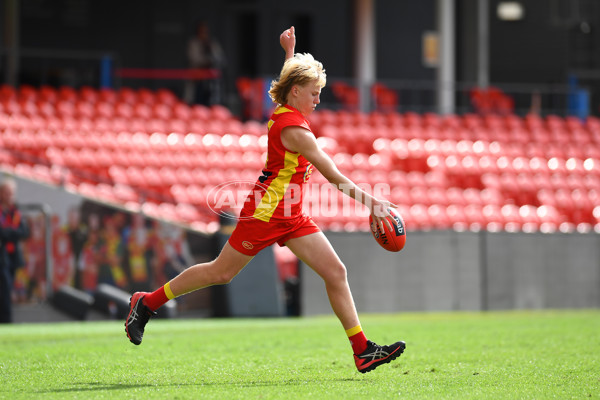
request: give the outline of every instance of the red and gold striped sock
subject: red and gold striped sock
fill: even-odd
[[[168,282],[162,287],[151,293],[144,295],[143,300],[144,304],[152,310],[155,311],[167,302],[175,297],[170,288],[170,283]]]
[[[358,326],[345,330],[348,337],[354,353],[357,355],[363,353],[367,347],[367,340],[365,335],[360,325],[356,325]]]

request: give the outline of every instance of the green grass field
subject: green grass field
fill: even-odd
[[[381,399],[389,398],[472,399],[600,398],[600,310],[580,311],[491,312],[487,313],[410,313],[398,315],[362,315],[362,323],[367,336],[383,344],[400,339],[407,341],[407,350],[400,358],[365,375],[356,372],[345,332],[334,317],[278,319],[244,319],[152,320],[147,327],[143,345],[135,346],[127,341],[121,321],[0,326],[0,399],[75,398],[239,399],[244,398],[283,399]]]

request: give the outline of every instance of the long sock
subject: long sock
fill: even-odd
[[[144,295],[143,300],[144,304],[152,310],[155,311],[167,302],[175,297],[170,288],[170,284],[168,281],[164,286],[151,293]]]
[[[348,337],[354,353],[358,355],[362,353],[366,350],[367,346],[367,340],[365,335],[360,325],[356,325],[358,326],[345,330]]]

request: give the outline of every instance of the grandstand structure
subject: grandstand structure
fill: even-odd
[[[331,155],[342,172],[358,183],[366,185],[388,184],[389,199],[398,205],[410,230],[473,230],[543,232],[600,232],[600,118],[591,116],[584,120],[574,117],[484,114],[447,115],[389,112],[373,112],[320,110],[311,115],[311,123],[321,145]],[[130,89],[61,88],[3,85],[0,89],[0,168],[5,172],[47,184],[59,186],[88,198],[208,233],[216,232],[219,225],[211,190],[222,182],[255,181],[265,161],[266,127],[259,121],[242,122],[223,106],[188,106],[169,90]],[[366,214],[346,209],[341,196],[326,200],[339,202],[341,213],[314,216],[324,231],[369,231]],[[313,204],[323,201],[317,191],[307,194],[305,201]],[[315,172],[312,182],[325,183],[324,178]]]

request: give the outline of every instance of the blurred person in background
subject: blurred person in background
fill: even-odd
[[[193,103],[208,106],[222,103],[222,72],[225,65],[225,57],[221,46],[218,41],[211,36],[209,27],[206,22],[202,21],[196,24],[195,35],[187,42],[187,56],[189,67],[195,69],[213,69],[220,75],[210,79],[204,79],[187,82],[184,91],[184,99],[189,103]]]
[[[81,290],[83,288],[82,277],[84,267],[82,260],[82,255],[83,249],[88,238],[88,228],[81,222],[80,210],[75,206],[68,210],[67,230],[70,240],[70,245],[72,250],[74,269],[74,287]]]
[[[20,242],[29,236],[29,230],[25,220],[15,204],[15,199],[17,186],[15,180],[10,178],[5,178],[0,185],[0,323],[9,323],[13,321],[12,314],[12,289],[16,270],[24,265],[24,260]]]

